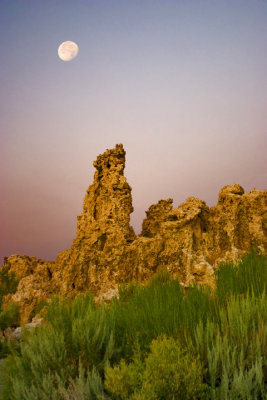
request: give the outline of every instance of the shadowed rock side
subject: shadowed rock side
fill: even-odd
[[[125,166],[125,152],[121,144],[99,156],[94,163],[96,170],[93,184],[88,188],[84,201],[82,214],[78,216],[77,235],[70,249],[59,253],[55,262],[46,262],[33,257],[13,255],[5,259],[4,265],[14,272],[20,280],[17,292],[6,297],[5,302],[16,301],[20,306],[22,322],[26,322],[31,318],[38,303],[54,294],[63,294],[72,295],[90,289],[98,300],[108,300],[116,293],[118,284],[135,279],[144,283],[159,267],[168,270],[172,276],[178,277],[181,283],[188,285],[194,280],[202,284],[212,284],[214,271],[221,261],[240,258],[255,243],[266,255],[267,251],[267,191],[259,191],[255,189],[246,194],[240,185],[225,186],[220,192],[217,206],[209,208],[204,201],[191,197],[178,207],[173,209],[172,199],[162,200],[148,208],[140,236],[136,236],[130,224],[130,214],[133,210],[132,204],[131,189],[123,174]]]

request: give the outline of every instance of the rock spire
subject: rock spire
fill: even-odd
[[[212,285],[214,272],[220,262],[230,259],[236,260],[249,250],[252,245],[257,245],[263,253],[267,255],[267,192],[254,189],[248,193],[238,184],[223,187],[219,194],[218,204],[210,209],[204,201],[190,197],[177,208],[173,207],[172,199],[161,200],[148,208],[140,236],[136,236],[130,224],[130,215],[133,210],[132,204],[131,189],[124,176],[125,154],[122,144],[118,144],[114,148],[99,155],[94,163],[96,169],[93,183],[89,186],[84,199],[82,214],[78,216],[77,235],[70,249],[59,253],[55,262],[46,262],[33,257],[14,255],[5,259],[4,266],[15,272],[20,280],[16,294],[6,296],[5,303],[15,301],[20,307],[22,322],[27,322],[34,313],[38,303],[54,294],[74,295],[90,289],[98,300],[108,300],[115,294],[120,283],[135,279],[145,283],[158,269],[165,269],[187,286],[193,281]]]

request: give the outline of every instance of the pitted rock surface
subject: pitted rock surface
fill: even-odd
[[[4,265],[14,272],[20,281],[15,295],[8,295],[5,302],[15,301],[20,308],[22,322],[26,323],[34,313],[37,303],[56,294],[74,295],[90,289],[97,300],[108,300],[117,293],[118,284],[132,280],[146,282],[158,269],[166,269],[184,285],[189,285],[193,280],[203,284],[213,285],[214,270],[220,262],[230,259],[237,260],[250,249],[251,245],[257,245],[263,253],[267,255],[267,192],[254,189],[248,193],[238,184],[223,187],[219,194],[218,204],[210,209],[204,201],[191,197],[174,209],[172,199],[162,200],[148,209],[146,218],[143,222],[141,235],[136,236],[130,224],[130,215],[133,210],[132,203],[131,188],[124,177],[125,159],[125,152],[121,144],[99,156],[93,164],[96,169],[93,184],[89,186],[84,199],[82,214],[78,216],[77,235],[70,249],[59,253],[55,262],[46,262],[32,257],[13,255],[5,259]]]

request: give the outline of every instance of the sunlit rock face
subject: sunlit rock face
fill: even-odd
[[[141,235],[136,236],[130,224],[130,215],[133,210],[132,204],[131,189],[124,176],[125,160],[125,152],[121,144],[99,156],[93,164],[96,169],[93,184],[89,186],[84,199],[82,214],[78,216],[77,235],[70,249],[59,253],[55,262],[46,262],[25,256],[12,256],[5,260],[5,266],[14,271],[20,280],[17,292],[13,295],[6,298],[6,302],[15,301],[20,305],[22,322],[27,322],[33,314],[38,302],[55,294],[73,295],[90,289],[98,300],[108,300],[117,293],[118,284],[134,279],[144,283],[159,269],[166,269],[184,285],[189,285],[193,280],[203,284],[213,285],[214,270],[220,262],[229,259],[238,259],[255,244],[266,254],[267,250],[267,191],[259,191],[255,189],[245,194],[241,185],[235,184],[221,189],[217,205],[209,208],[204,201],[191,197],[178,207],[173,209],[172,199],[162,200],[148,209],[146,218],[143,222]]]
[[[19,305],[21,318],[22,322],[25,323],[32,318],[39,302],[44,301],[57,292],[57,286],[55,281],[53,278],[52,280],[55,263],[53,262],[47,262],[40,259],[37,260],[35,257],[13,255],[5,259],[4,266],[8,268],[10,272],[13,272],[19,281],[17,292],[12,295],[7,295],[3,300],[3,307],[7,306],[13,301]]]
[[[64,251],[59,254],[56,261],[57,269],[54,275],[60,287],[60,293],[79,292],[89,288],[97,295],[112,288],[122,274],[124,267],[125,252],[129,243],[135,240],[135,234],[130,224],[130,214],[133,210],[132,204],[131,189],[123,174],[125,166],[125,152],[122,145],[117,145],[115,149],[107,150],[104,154],[100,155],[94,163],[96,170],[93,184],[89,186],[83,204],[83,213],[78,216],[77,235],[70,250]]]

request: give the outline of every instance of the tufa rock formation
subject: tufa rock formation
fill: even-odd
[[[214,271],[221,261],[232,259],[236,260],[249,250],[252,245],[257,245],[263,253],[267,254],[267,191],[261,192],[255,189],[246,194],[240,185],[225,186],[220,192],[217,206],[209,208],[204,201],[191,197],[178,207],[173,209],[172,199],[162,200],[148,208],[140,236],[136,236],[130,224],[130,215],[133,210],[132,204],[131,189],[123,174],[125,166],[125,152],[121,144],[99,156],[94,163],[96,170],[93,184],[88,188],[84,201],[82,214],[78,216],[77,235],[70,249],[59,253],[55,262],[47,262],[31,257],[14,255],[6,258],[4,263],[20,280],[17,291],[14,295],[6,296],[5,302],[15,301],[19,305],[23,324],[27,322],[33,314],[37,304],[55,294],[72,295],[90,289],[98,300],[108,300],[115,294],[119,283],[134,280],[145,282],[156,271],[161,268],[168,270],[173,277],[178,277],[181,283],[188,285],[194,280],[202,284],[212,284]]]

